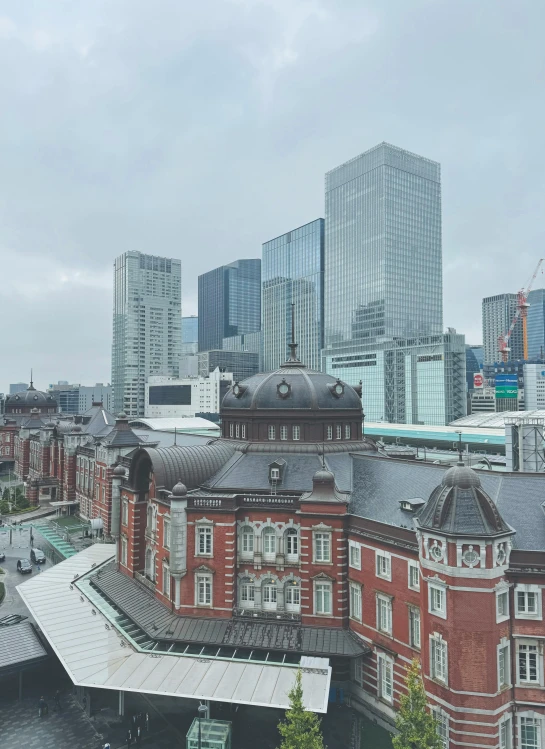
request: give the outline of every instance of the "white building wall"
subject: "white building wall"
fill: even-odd
[[[233,382],[233,374],[222,372],[217,369],[207,377],[198,377],[176,378],[160,376],[149,377],[145,389],[145,417],[149,418],[180,417],[193,417],[198,413],[219,413],[221,402],[221,382]],[[168,404],[160,405],[150,404],[150,388],[156,386],[174,387],[184,386],[191,387],[191,401],[188,405]]]

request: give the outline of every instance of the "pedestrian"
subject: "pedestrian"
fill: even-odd
[[[111,749],[111,746],[109,742],[106,742],[103,747],[103,749]]]
[[[57,689],[55,693],[54,700],[55,707],[57,708],[59,712],[63,709],[62,708],[60,702],[60,690]]]
[[[48,707],[46,702],[43,696],[42,695],[39,701],[39,717],[43,717],[43,715],[46,715],[48,711]]]
[[[137,715],[135,712],[132,717],[133,730],[136,731],[137,723]]]
[[[149,732],[149,714],[147,711],[145,714],[145,731],[148,732]]]
[[[142,729],[140,725],[137,727],[136,736],[136,744],[139,745],[140,745],[141,740],[142,736]]]
[[[133,737],[131,729],[129,728],[126,734],[126,738],[125,738],[127,746],[127,749],[130,749],[130,745],[131,747]]]

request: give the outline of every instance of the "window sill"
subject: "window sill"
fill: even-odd
[[[428,613],[432,615],[442,619],[446,621],[447,617],[446,613],[441,613],[443,612],[429,610]]]
[[[439,685],[443,687],[448,687],[448,682],[433,676],[429,676],[430,680]]]
[[[525,614],[515,613],[515,619],[522,620],[537,621],[541,621],[543,617],[539,614]]]
[[[393,582],[392,581],[391,575],[390,577],[383,576],[378,574],[375,576],[379,579],[384,580],[389,582]]]
[[[206,558],[210,559],[213,558],[213,554],[196,553],[195,556],[195,558]]]
[[[333,615],[332,612],[324,613],[315,612],[313,615],[317,617],[327,618],[332,616]]]
[[[387,637],[393,640],[393,635],[391,632],[387,632],[379,629],[377,629],[377,633],[385,637]]]

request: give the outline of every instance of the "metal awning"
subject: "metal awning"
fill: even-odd
[[[19,671],[41,662],[49,657],[31,622],[24,621],[10,625],[8,621],[5,626],[0,626],[0,676]]]
[[[73,583],[73,579],[112,559],[112,546],[96,544],[18,586],[19,593],[75,684],[81,686],[236,703],[285,709],[289,706],[288,694],[295,682],[297,668],[293,666],[234,661],[230,659],[211,659],[201,656],[162,654],[137,650],[115,626],[115,622],[104,615]],[[308,710],[323,713],[327,712],[331,670],[328,659],[307,659],[303,656],[301,663],[304,703]]]

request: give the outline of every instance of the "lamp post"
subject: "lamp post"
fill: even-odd
[[[202,716],[206,715],[208,711],[208,707],[203,704],[199,704],[198,711],[199,715],[198,716],[198,749],[202,749],[201,744],[201,722]]]

